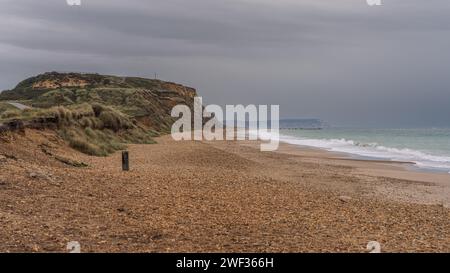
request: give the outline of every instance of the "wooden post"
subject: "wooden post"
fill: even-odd
[[[123,171],[129,171],[129,152],[127,151],[123,151],[122,154],[122,167]]]

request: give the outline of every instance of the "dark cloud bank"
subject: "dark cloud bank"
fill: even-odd
[[[178,82],[196,87],[207,103],[226,104],[280,104],[282,117],[318,117],[337,125],[358,126],[450,126],[450,0],[385,0],[382,7],[369,7],[364,0],[157,0],[82,0],[81,7],[69,7],[64,0],[0,0],[0,89],[11,89],[20,79],[47,71],[75,71],[152,77],[155,72],[163,79]]]

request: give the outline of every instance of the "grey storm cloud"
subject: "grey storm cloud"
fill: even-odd
[[[208,103],[223,104],[280,104],[281,115],[287,117],[317,117],[338,125],[361,126],[450,126],[450,78],[447,73],[450,69],[450,2],[446,0],[383,0],[382,7],[369,7],[364,0],[128,0],[82,0],[82,6],[68,6],[65,0],[0,0],[0,89],[10,89],[23,78],[47,71],[76,71],[151,77],[155,72],[163,79],[178,82],[195,87]]]

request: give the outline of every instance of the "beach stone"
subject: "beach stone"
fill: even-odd
[[[49,179],[51,178],[47,175],[43,173],[34,172],[30,172],[29,175],[30,178],[35,179]]]
[[[345,203],[348,202],[352,200],[352,198],[348,196],[339,196],[339,200]]]
[[[367,248],[366,248],[369,253],[381,253],[381,244],[379,242],[375,241],[371,241],[367,244]]]

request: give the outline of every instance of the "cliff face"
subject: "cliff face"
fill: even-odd
[[[126,142],[149,142],[149,137],[145,136],[149,131],[153,135],[164,132],[168,132],[174,120],[170,115],[173,106],[183,104],[192,108],[196,94],[196,90],[179,84],[157,80],[134,77],[120,77],[94,74],[64,73],[51,72],[29,78],[21,82],[13,89],[0,93],[0,124],[2,124],[0,131],[6,131],[10,128],[56,128],[64,138],[75,143],[71,146],[84,146],[79,143],[80,139],[88,144],[95,140],[104,139],[104,141],[97,146],[101,147],[107,141],[107,137],[116,138],[117,143]],[[9,100],[17,101],[33,107],[23,111],[2,107],[1,104]],[[108,149],[103,149],[102,155],[109,153]]]
[[[170,112],[173,106],[178,104],[193,105],[193,100],[196,95],[196,90],[179,84],[157,80],[133,77],[122,77],[93,74],[65,73],[50,72],[29,78],[21,82],[12,90],[3,91],[0,95],[0,100],[26,101],[27,104],[35,108],[48,108],[56,106],[71,106],[84,103],[96,103],[113,107],[131,117],[146,121],[147,125],[152,123],[155,130],[162,129],[170,125]]]

